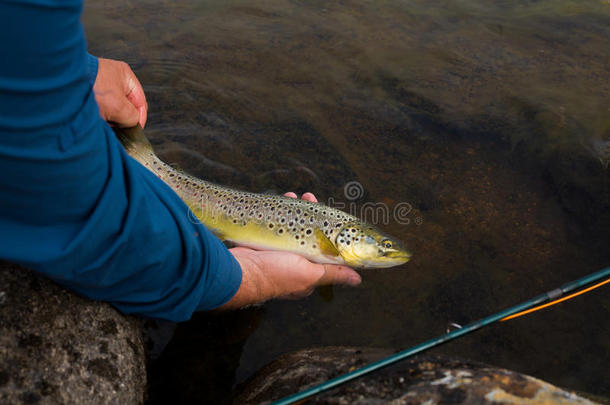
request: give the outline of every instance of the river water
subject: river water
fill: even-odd
[[[86,3],[83,19],[91,53],[128,62],[142,82],[149,102],[148,135],[162,159],[204,179],[256,192],[313,191],[320,200],[376,221],[381,228],[407,242],[414,254],[411,263],[392,269],[363,271],[361,287],[324,289],[301,301],[278,301],[228,314],[199,314],[179,327],[164,353],[150,368],[150,403],[228,403],[238,384],[282,353],[313,346],[345,345],[405,348],[445,332],[450,323],[465,324],[610,265],[610,3],[606,1],[396,1],[220,1],[108,0]],[[610,295],[605,287],[545,311],[493,326],[436,349],[433,353],[472,359],[530,374],[565,388],[610,397]]]

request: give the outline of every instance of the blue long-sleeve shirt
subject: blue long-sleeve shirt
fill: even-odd
[[[167,185],[127,155],[110,128],[100,116],[92,89],[97,70],[97,60],[88,55],[80,16],[82,9],[82,0],[38,0],[16,1],[0,0],[0,219],[0,258],[30,267],[72,290],[93,299],[108,301],[124,312],[178,321],[189,319],[193,311],[216,308],[231,299],[241,283],[241,268],[223,244],[201,225],[190,221],[187,207]]]

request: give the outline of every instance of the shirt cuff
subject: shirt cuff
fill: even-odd
[[[207,285],[203,295],[197,307],[196,311],[205,311],[215,309],[230,301],[237,292],[242,282],[242,270],[240,265],[235,258],[225,246],[218,240],[221,247],[218,259],[213,270],[213,278]]]
[[[88,80],[92,87],[95,82],[97,77],[99,64],[98,62],[98,58],[90,54],[87,54],[88,76]]]

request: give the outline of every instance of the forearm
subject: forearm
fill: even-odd
[[[241,270],[224,246],[200,224],[190,222],[186,205],[160,180],[132,159],[128,157],[99,113],[91,88],[93,70],[79,22],[80,1],[53,2],[39,0],[26,3],[0,3],[0,33],[3,38],[13,38],[2,43],[3,54],[12,56],[0,62],[0,174],[0,246],[0,257],[33,268],[72,290],[92,298],[110,302],[123,311],[178,321],[188,319],[194,310],[217,308],[233,296],[241,281]]]
[[[272,283],[264,277],[261,263],[258,263],[250,258],[236,255],[236,259],[240,265],[242,272],[242,279],[238,290],[234,296],[227,302],[218,309],[224,310],[239,309],[256,303],[260,303],[276,297],[278,293]]]

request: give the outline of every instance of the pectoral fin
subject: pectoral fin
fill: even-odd
[[[314,233],[317,239],[318,244],[322,253],[327,256],[335,257],[340,256],[340,254],[336,247],[320,229],[314,229]]]
[[[221,232],[215,225],[214,227],[215,222],[211,221],[204,221],[203,211],[201,207],[194,204],[187,204],[190,210],[188,211],[189,219],[193,222],[200,222],[210,231],[217,237],[222,241],[226,241],[228,236]]]

